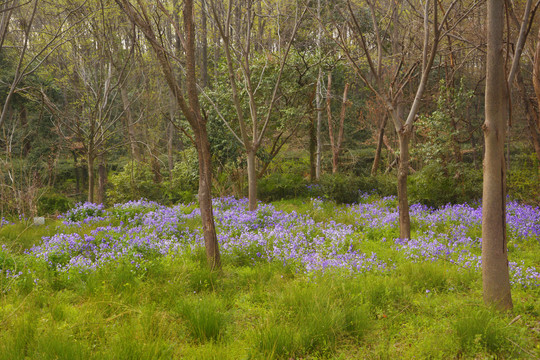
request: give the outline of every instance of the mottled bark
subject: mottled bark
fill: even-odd
[[[508,264],[506,224],[506,178],[504,152],[504,144],[506,133],[506,126],[509,114],[508,103],[508,95],[505,74],[503,35],[504,25],[504,0],[490,0],[487,6],[487,54],[485,108],[485,122],[483,126],[485,145],[483,180],[482,246],[482,263],[483,297],[485,303],[503,310],[512,309],[512,303]]]

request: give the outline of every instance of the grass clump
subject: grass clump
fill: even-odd
[[[179,302],[176,307],[176,310],[185,321],[190,334],[193,339],[202,343],[209,341],[217,341],[221,339],[225,332],[228,322],[226,311],[221,299],[215,297],[207,296],[197,299],[188,298]]]

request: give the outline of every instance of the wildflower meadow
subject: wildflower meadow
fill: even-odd
[[[509,266],[515,308],[513,314],[502,314],[483,307],[481,296],[481,205],[449,205],[436,209],[420,205],[411,205],[412,239],[399,239],[397,199],[363,194],[357,204],[339,206],[322,198],[300,199],[259,205],[256,211],[247,211],[247,199],[223,198],[214,199],[214,213],[224,267],[220,273],[206,269],[199,209],[194,203],[167,207],[145,199],[107,207],[83,202],[41,228],[26,218],[12,223],[2,218],[0,230],[0,323],[0,358],[87,359],[159,359],[182,358],[204,359],[293,358],[536,358],[540,356],[540,209],[510,201],[507,207]]]

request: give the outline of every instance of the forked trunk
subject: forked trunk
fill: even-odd
[[[508,97],[504,67],[503,40],[504,18],[504,0],[490,0],[487,6],[487,64],[485,104],[485,122],[483,126],[485,145],[483,180],[482,245],[482,266],[483,296],[485,304],[495,306],[502,310],[508,310],[512,308],[507,251],[505,198],[506,194],[506,181],[504,151],[504,146],[506,123],[509,114],[508,107]]]
[[[399,217],[400,239],[410,239],[410,220],[408,199],[407,186],[407,182],[409,163],[409,145],[411,130],[409,129],[404,129],[398,133],[399,139],[400,152],[398,172],[398,195]]]
[[[249,206],[249,210],[252,211],[257,209],[257,182],[256,161],[255,151],[251,149],[247,151],[247,161],[248,183],[248,190]]]

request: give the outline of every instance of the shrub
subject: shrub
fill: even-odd
[[[42,215],[49,214],[59,213],[63,213],[67,211],[72,207],[73,203],[69,198],[62,194],[56,192],[51,190],[43,194],[38,200],[37,205],[38,214]]]
[[[511,162],[512,167],[507,177],[508,194],[513,198],[522,202],[532,205],[540,205],[540,188],[538,185],[540,182],[540,173],[538,172],[539,166],[534,154],[530,154],[528,157],[523,156]]]
[[[292,173],[274,173],[262,179],[258,183],[258,197],[264,201],[273,201],[305,196],[307,195],[307,181],[300,175]]]
[[[150,165],[144,163],[132,162],[127,164],[121,172],[113,175],[109,179],[109,187],[107,191],[107,197],[110,202],[115,203],[120,203],[137,200],[144,198],[154,201],[162,201],[164,197],[164,189],[162,184],[156,183]]]
[[[467,168],[461,164],[450,164],[445,167],[436,161],[426,166],[416,173],[408,178],[409,182],[409,187],[410,201],[419,203],[433,207],[439,207],[449,203],[453,204],[476,201],[481,197],[482,189],[482,174],[477,170]]]

